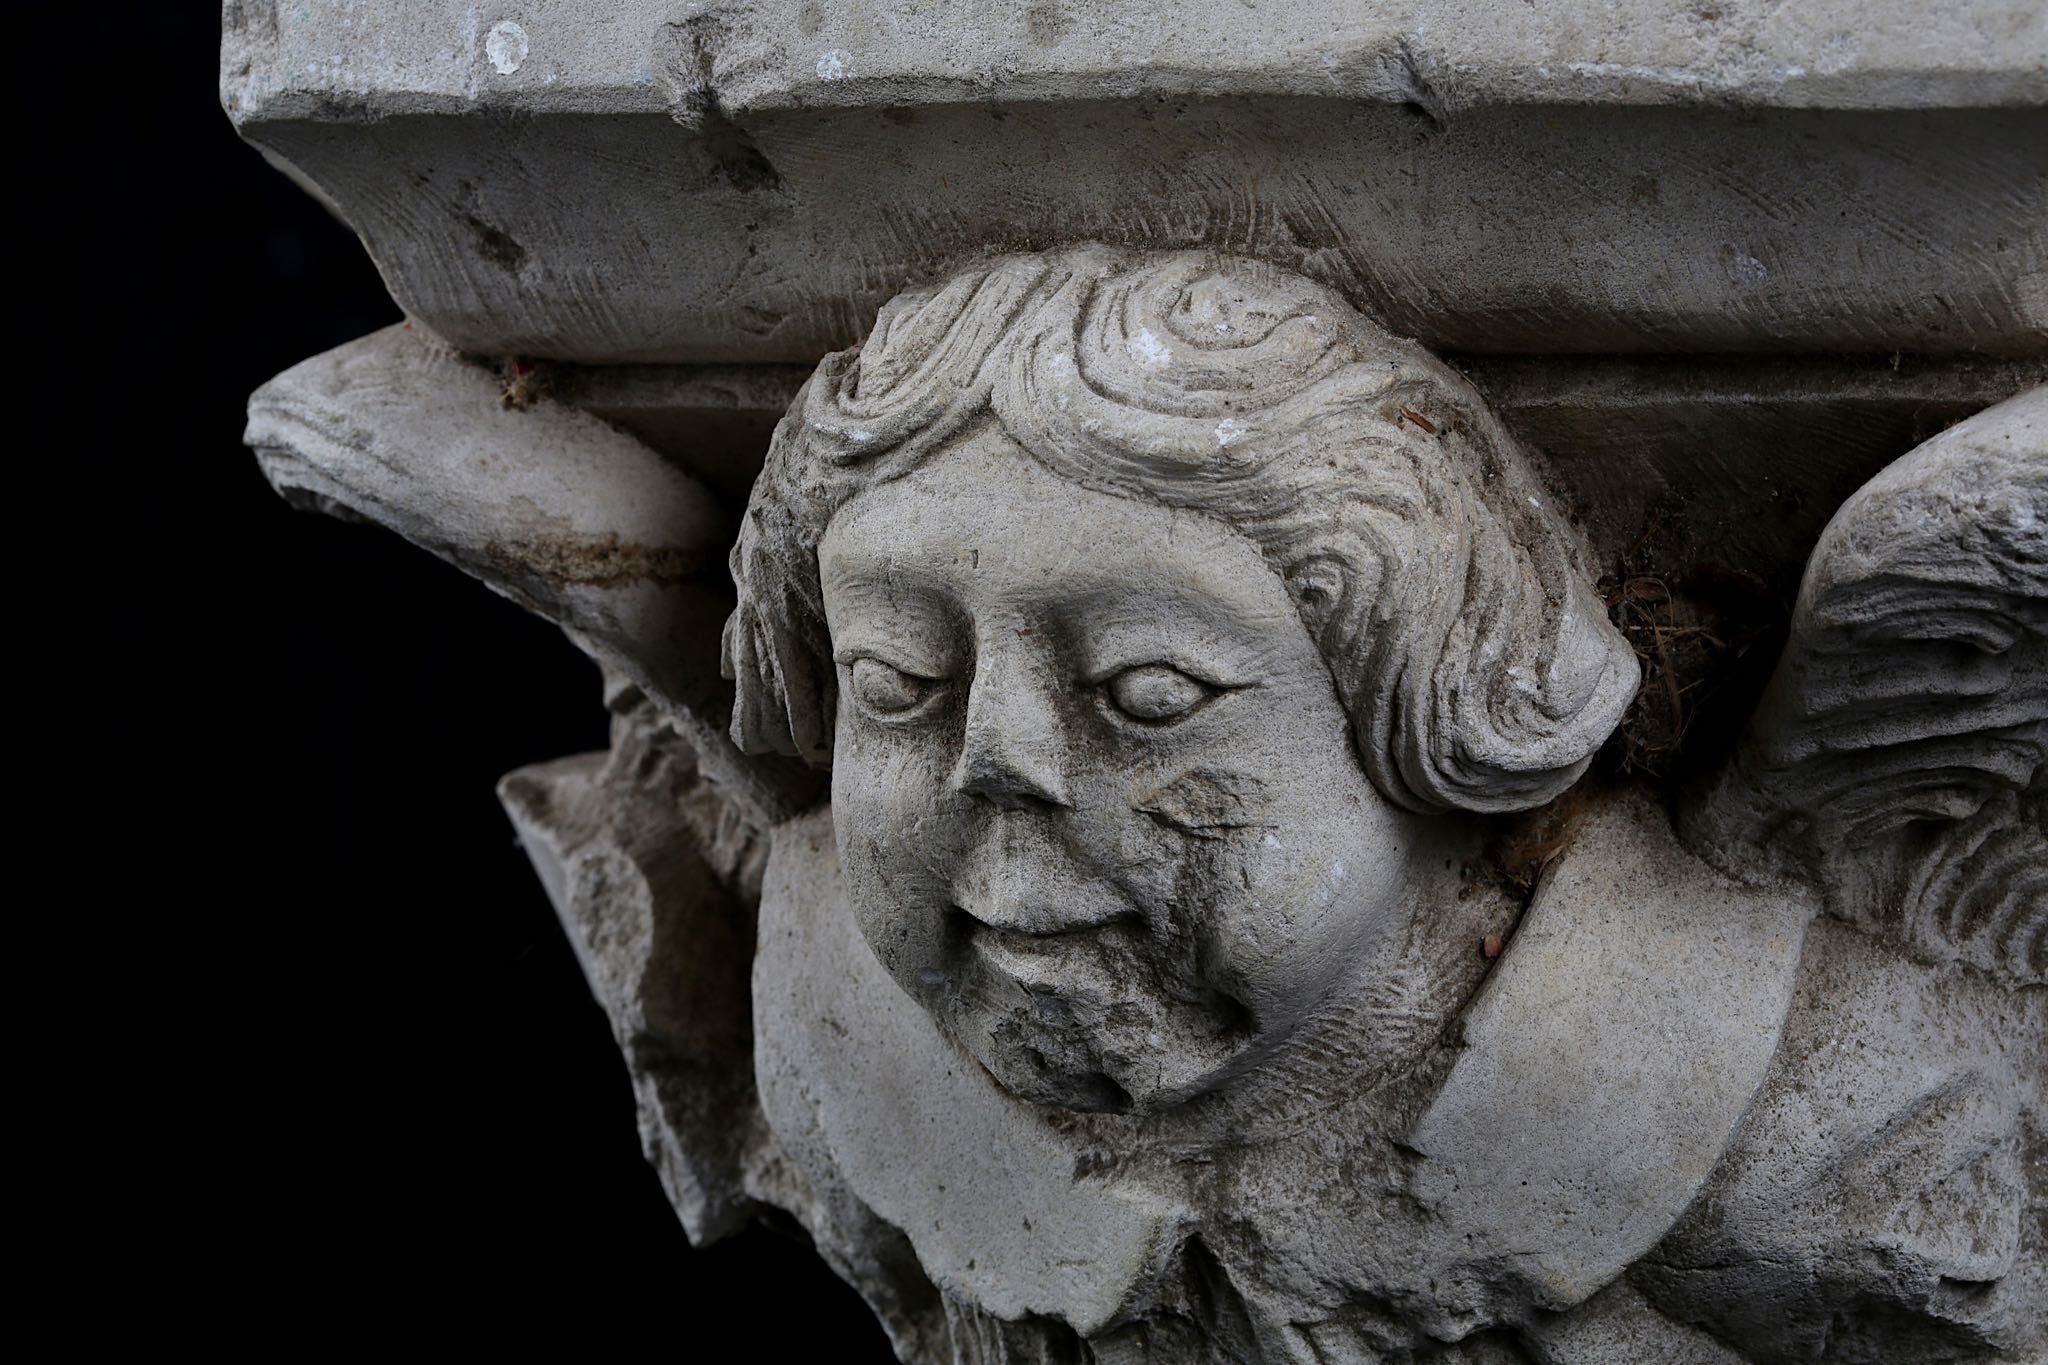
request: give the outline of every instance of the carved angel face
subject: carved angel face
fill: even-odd
[[[1250,539],[1203,516],[1062,481],[991,425],[911,473],[862,493],[835,516],[819,548],[821,580],[839,686],[832,799],[845,876],[863,935],[895,980],[1010,1091],[1029,1100],[1091,1110],[1165,1107],[1211,1087],[1286,1036],[1403,929],[1422,821],[1381,797],[1355,761],[1345,708],[1285,586]]]

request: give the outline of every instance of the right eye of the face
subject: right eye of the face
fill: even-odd
[[[1107,685],[1108,695],[1118,711],[1135,720],[1149,724],[1166,724],[1190,714],[1218,693],[1218,689],[1166,664],[1158,663],[1129,668],[1110,679]]]
[[[863,656],[852,661],[849,667],[849,687],[856,701],[870,713],[886,718],[902,716],[912,711],[937,688],[936,681],[907,673],[871,656]]]

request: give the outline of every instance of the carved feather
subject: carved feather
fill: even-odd
[[[1832,912],[1928,958],[1968,963],[2020,982],[2048,978],[2048,540],[2048,386],[1992,407],[1910,451],[1850,498],[1826,527],[1808,564],[1784,654],[1734,761],[1689,814],[1693,841],[1726,865],[1750,847],[1769,850],[1779,866],[1819,884]]]

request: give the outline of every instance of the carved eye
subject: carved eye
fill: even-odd
[[[883,716],[896,716],[911,710],[930,695],[936,685],[935,681],[904,672],[875,658],[865,656],[855,659],[850,666],[850,690],[859,704],[870,712]]]
[[[1110,699],[1117,709],[1132,719],[1150,723],[1166,722],[1185,716],[1215,695],[1218,689],[1165,664],[1148,664],[1129,669],[1108,680],[1107,689]]]

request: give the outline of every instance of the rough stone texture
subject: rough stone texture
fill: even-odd
[[[2048,1002],[2038,990],[2017,991],[1977,973],[1933,970],[1827,916],[1813,924],[1795,998],[1773,1068],[1719,1170],[1660,1247],[1630,1274],[1653,1303],[1766,1361],[2040,1359],[2043,1348],[2044,1267],[2042,1077],[2048,1073]]]
[[[2048,456],[2048,386],[2029,391],[1952,427],[1886,469],[1845,503],[1823,533],[1807,569],[1790,640],[1734,764],[1696,817],[1704,840],[1738,849],[1763,848],[1820,876],[1834,912],[1936,960],[1959,961],[2020,984],[2048,985],[2048,854],[2042,850],[2048,818]]]
[[[742,1169],[766,1139],[755,1117],[747,967],[764,847],[727,800],[699,777],[694,756],[630,683],[615,688],[614,749],[523,769],[503,779],[499,794],[566,928],[594,992],[608,1010],[639,1096],[643,1143],[691,1239],[702,1243],[734,1230],[749,1214]]]
[[[504,377],[459,355],[432,336],[402,323],[307,361],[272,380],[252,397],[247,438],[274,487],[295,503],[377,522],[465,569],[514,600],[558,623],[587,652],[663,700],[726,790],[765,819],[788,811],[806,784],[770,767],[742,764],[723,738],[724,711],[712,644],[730,596],[715,569],[725,521],[706,489],[632,439],[574,409],[552,404],[524,408]]]
[[[2048,382],[2048,355],[2014,359],[1904,357],[1520,357],[1450,356],[1534,455],[1547,478],[1583,520],[1596,565],[1605,573],[1627,558],[1635,571],[1660,574],[1684,597],[1739,591],[1789,610],[1808,551],[1834,508],[1887,464],[1942,429],[2020,390]],[[736,522],[776,424],[811,371],[799,366],[588,366],[533,362],[549,394],[627,429],[717,491]]]
[[[1410,1143],[1430,1161],[1415,1185],[1439,1216],[1482,1239],[1545,1308],[1575,1306],[1655,1245],[1722,1155],[1778,1044],[1811,906],[1779,892],[1745,892],[1701,873],[1664,829],[1662,813],[1637,803],[1604,811],[1580,825],[1575,837],[1605,856],[1566,858],[1544,882],[1515,932],[1515,949],[1465,1014],[1463,1052]]]
[[[452,0],[395,0],[375,8],[301,8],[235,0],[225,6],[223,69],[242,108],[273,101],[319,115],[319,100],[351,97],[369,114],[507,108],[537,111],[667,112],[671,98],[648,42],[714,35],[725,110],[864,107],[884,96],[915,103],[986,101],[997,94],[1045,102],[1143,94],[1329,94],[1333,85],[1365,102],[1409,101],[1426,70],[1449,110],[1485,104],[1693,105],[1715,97],[1745,106],[1798,108],[1967,107],[2021,103],[2038,94],[2048,32],[2039,13],[1987,0],[1971,0],[1928,14],[1824,4],[1636,5],[1623,15],[1597,0],[1572,0],[1537,11],[1462,0],[1332,6],[1290,2],[1266,7],[1255,24],[1227,6],[1195,4],[1176,11],[1169,25],[1151,8],[1044,3],[1003,10],[943,10],[895,0],[760,0],[749,5],[627,0],[596,21],[550,0],[507,5],[497,17]]]
[[[513,773],[500,791],[629,1059],[647,1148],[692,1239],[712,1240],[771,1207],[791,1214],[914,1362],[2035,1362],[2048,1346],[2048,306],[2048,20],[1994,0],[1929,12],[1738,4],[1139,8],[1049,3],[969,15],[912,3],[557,6],[226,7],[223,97],[240,130],[356,226],[415,321],[298,366],[252,400],[250,442],[287,498],[389,526],[560,624],[606,668],[612,750]]]
[[[1328,283],[1397,331],[1435,347],[1489,352],[1874,351],[2029,353],[2048,339],[2048,264],[2037,229],[2048,208],[2048,26],[2037,6],[1990,0],[1955,6],[1705,3],[1505,5],[1486,0],[1399,4],[1174,5],[1170,20],[1147,9],[1078,3],[968,9],[900,3],[625,4],[594,22],[582,6],[526,0],[501,12],[424,0],[365,8],[229,4],[222,97],[243,133],[321,191],[362,235],[406,309],[465,349],[586,361],[805,362],[855,341],[883,301],[969,252],[1086,240],[1154,247],[1205,246],[1273,259]]]

